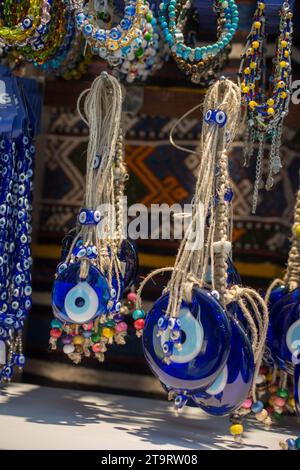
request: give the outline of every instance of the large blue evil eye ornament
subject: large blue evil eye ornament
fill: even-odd
[[[224,415],[232,412],[240,407],[247,397],[252,383],[254,371],[254,359],[251,344],[243,328],[235,319],[231,318],[231,343],[229,356],[226,364],[211,386],[204,391],[201,391],[192,396],[194,403],[209,414],[218,415]]]
[[[297,302],[293,304],[291,304],[285,317],[283,325],[283,332],[281,345],[280,350],[280,355],[285,361],[286,370],[291,373],[293,373],[295,364],[300,360],[300,297]]]
[[[160,327],[168,305],[169,297],[168,293],[162,296],[155,304],[147,316],[143,334],[143,346],[146,359],[153,372],[168,389],[185,392],[196,391],[213,383],[225,364],[229,355],[231,330],[229,321],[225,311],[216,299],[208,292],[195,287],[193,291],[191,304],[183,301],[181,307],[178,318],[180,323],[180,332],[182,349],[173,348],[172,354],[169,355],[169,364],[165,360],[166,351],[172,342],[170,329],[166,328],[161,335],[157,336]]]
[[[54,283],[52,294],[52,300],[53,312],[56,317],[63,322],[80,324],[85,323],[107,312],[107,304],[110,298],[110,291],[106,280],[96,267],[90,265],[87,278],[83,280],[80,279],[80,263],[75,263],[70,265],[60,273]]]
[[[128,288],[132,286],[135,282],[137,277],[139,266],[137,249],[135,244],[132,240],[126,239],[122,243],[119,254],[119,258],[121,262],[125,263],[124,284],[124,288]]]
[[[284,326],[287,314],[292,307],[299,299],[299,289],[296,289],[284,296],[279,300],[275,303],[270,311],[269,324],[269,329],[267,339],[268,340],[267,344],[271,352],[273,358],[277,363],[280,368],[285,370],[285,358],[282,353],[282,341],[285,341],[284,330]]]
[[[297,414],[300,419],[300,362],[295,366],[294,375],[294,393],[296,409]]]

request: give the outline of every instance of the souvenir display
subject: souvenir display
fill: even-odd
[[[281,138],[284,118],[287,114],[289,104],[291,88],[291,58],[293,23],[293,15],[289,1],[284,1],[280,11],[280,18],[279,31],[275,56],[273,62],[273,72],[268,81],[267,80],[265,53],[265,35],[267,18],[266,13],[265,3],[259,1],[254,16],[252,26],[242,58],[240,69],[241,88],[244,98],[246,108],[247,130],[244,155],[244,164],[247,165],[249,160],[254,155],[254,144],[258,141],[258,150],[256,168],[256,176],[254,188],[252,212],[255,213],[257,204],[259,188],[265,187],[268,191],[272,188],[274,181],[274,175],[278,174],[282,166],[280,155]],[[263,162],[267,140],[271,141],[269,156],[267,178],[263,173]],[[272,91],[268,92],[270,87]]]
[[[159,19],[165,40],[169,46],[173,57],[179,67],[191,80],[195,84],[212,82],[225,65],[231,48],[230,43],[237,29],[239,16],[237,7],[234,0],[225,1],[219,0],[214,0],[214,8],[217,18],[217,41],[212,45],[191,47],[185,43],[184,35],[186,24],[191,8],[191,4],[190,0],[185,1],[181,0],[164,0],[160,3],[159,10]]]
[[[125,310],[121,303],[122,295],[125,288],[131,285],[136,274],[137,257],[134,245],[123,237],[123,206],[124,184],[127,177],[123,153],[123,140],[121,126],[122,93],[120,86],[114,77],[103,72],[93,83],[91,88],[82,94],[78,103],[78,109],[82,118],[89,128],[90,136],[87,153],[87,163],[85,205],[80,211],[78,217],[78,224],[71,238],[68,237],[67,244],[63,249],[63,259],[58,266],[52,294],[52,302],[55,319],[51,322],[50,347],[56,350],[58,339],[63,346],[63,351],[76,363],[80,362],[83,356],[89,357],[92,352],[99,361],[103,361],[108,343],[124,344],[128,326],[124,321]],[[80,110],[81,98],[86,94],[83,115]]]
[[[38,128],[41,104],[41,95],[37,82],[26,79],[22,79],[12,76],[9,70],[1,66],[1,82],[6,92],[7,99],[0,104],[1,116],[0,133],[0,170],[1,174],[0,189],[1,202],[0,207],[0,334],[0,383],[10,381],[14,372],[15,368],[23,369],[25,362],[22,344],[22,331],[24,323],[32,304],[31,268],[32,264],[31,251],[31,231],[33,177],[35,153],[34,136]]]
[[[218,415],[233,413],[238,410],[251,393],[253,400],[252,408],[261,404],[256,399],[255,385],[262,359],[268,324],[267,308],[262,298],[254,290],[237,286],[234,281],[238,278],[231,262],[227,263],[231,254],[230,223],[232,193],[229,183],[227,154],[239,123],[240,99],[240,89],[232,82],[223,78],[209,89],[205,97],[203,126],[198,152],[202,155],[194,199],[192,218],[179,249],[174,268],[169,282],[162,297],[156,302],[146,317],[143,330],[143,342],[145,357],[150,367],[174,400],[175,408],[180,409],[185,405],[198,406],[208,413]],[[240,415],[233,414],[230,431],[236,440],[240,440],[243,430]],[[249,333],[245,331],[242,325],[235,317],[234,303],[238,306],[244,321],[248,325]],[[141,284],[137,298],[137,311],[140,312],[140,297],[144,286],[148,280],[163,269],[150,274]],[[199,207],[204,211],[200,214],[207,226],[201,230],[197,224]],[[268,412],[264,409],[262,421],[267,425],[270,421]],[[209,285],[207,274],[209,266],[210,270]]]

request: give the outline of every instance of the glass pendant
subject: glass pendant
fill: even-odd
[[[294,375],[294,394],[296,409],[297,414],[300,419],[300,363],[295,366]]]
[[[194,287],[192,294],[192,300],[189,304],[183,300],[178,318],[180,331],[180,345],[172,342],[172,332],[168,326],[168,319],[165,315],[169,300],[168,293],[159,298],[147,316],[143,334],[143,343],[145,356],[148,363],[153,372],[168,390],[174,390],[186,393],[194,392],[212,384],[223,368],[229,356],[231,331],[226,312],[216,299],[207,291]],[[166,353],[169,357],[166,362]]]

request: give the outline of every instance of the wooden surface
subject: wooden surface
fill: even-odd
[[[22,384],[10,384],[0,392],[0,449],[52,449],[56,449],[135,450],[140,449],[144,450],[211,449],[237,449],[236,445],[228,434],[228,418],[217,418],[208,416],[198,409],[186,408],[177,418],[168,401],[162,401],[96,393],[75,391]],[[294,418],[267,432],[256,422],[245,424],[246,430],[243,449],[258,450],[279,449],[278,443],[280,439],[299,435],[300,428]]]

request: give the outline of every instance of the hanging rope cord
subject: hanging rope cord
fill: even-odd
[[[78,99],[77,106],[78,113],[89,129],[89,142],[87,147],[85,209],[97,210],[100,206],[105,212],[104,224],[100,222],[101,232],[98,225],[82,225],[72,244],[68,257],[70,258],[74,247],[78,239],[82,238],[84,245],[94,244],[98,250],[97,264],[101,272],[107,271],[109,284],[111,284],[112,273],[116,274],[119,287],[120,265],[117,255],[123,232],[123,220],[122,207],[119,200],[123,195],[123,191],[116,193],[116,186],[114,178],[114,165],[118,142],[121,136],[122,90],[116,78],[103,71],[94,81],[91,88],[82,92]],[[84,278],[88,275],[89,260],[85,258],[81,262],[80,278]],[[123,179],[126,172],[125,165],[122,165]],[[95,165],[95,160],[98,156],[100,160],[99,165]],[[115,210],[117,204],[119,213],[117,219]],[[83,113],[80,108],[84,97]]]
[[[210,260],[211,264],[212,289],[218,289],[220,300],[224,307],[233,302],[237,302],[243,313],[249,327],[255,364],[255,368],[252,392],[254,400],[256,400],[255,386],[262,360],[268,325],[268,312],[265,302],[255,290],[237,286],[227,287],[227,270],[228,244],[232,238],[232,207],[224,199],[229,179],[227,153],[235,137],[240,121],[240,109],[241,95],[239,87],[229,80],[221,79],[208,90],[203,107],[203,116],[210,109],[216,109],[224,111],[227,116],[226,126],[222,128],[203,122],[201,137],[196,153],[200,155],[200,164],[193,202],[191,221],[179,248],[174,266],[156,270],[143,280],[137,293],[137,304],[141,306],[141,297],[142,291],[147,282],[154,276],[168,271],[172,272],[171,278],[164,292],[169,292],[169,302],[166,313],[173,317],[178,317],[182,300],[191,301],[193,286],[203,287]],[[202,217],[202,228],[203,244],[199,238],[199,217]],[[218,202],[216,211],[211,205],[217,191]],[[203,229],[205,221],[209,215],[210,223],[207,229]],[[173,132],[172,128],[171,139],[174,143]],[[184,151],[192,152],[190,150],[180,147]],[[194,106],[193,111],[198,108]]]

